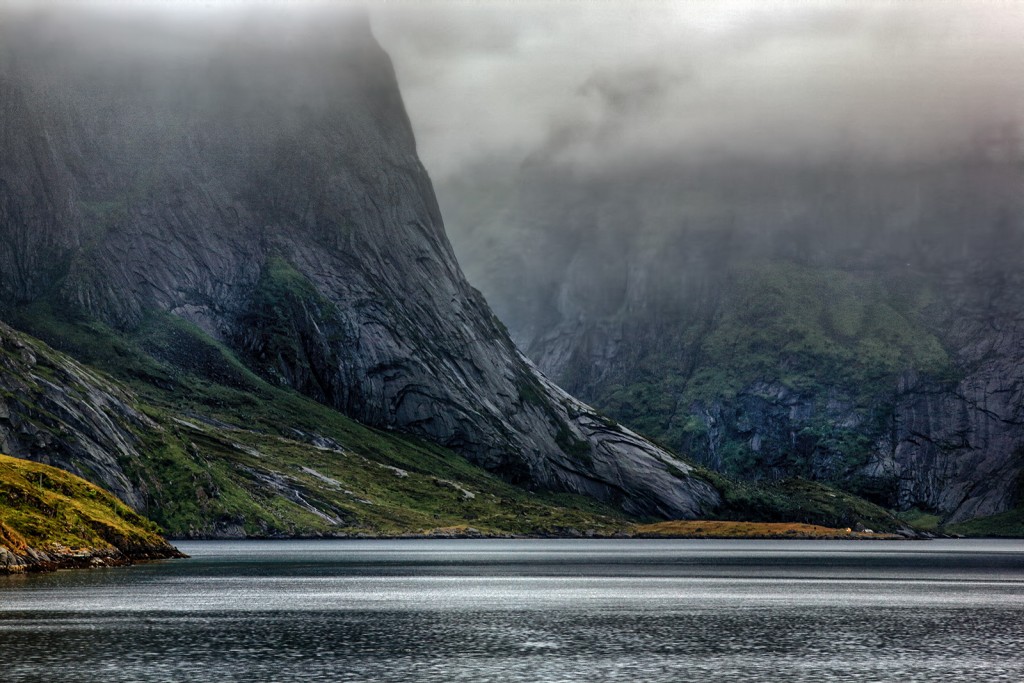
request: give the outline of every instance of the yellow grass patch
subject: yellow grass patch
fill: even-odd
[[[154,524],[137,514],[108,492],[65,471],[42,464],[0,455],[0,545],[17,552],[29,546],[39,550],[58,548],[72,550],[107,550],[135,545],[162,546],[164,542]]]

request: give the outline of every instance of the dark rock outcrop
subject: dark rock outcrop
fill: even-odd
[[[1000,254],[946,269],[939,290],[943,295],[935,313],[937,334],[953,352],[957,376],[946,383],[915,372],[905,373],[898,384],[892,423],[892,442],[879,441],[878,455],[871,465],[876,473],[897,477],[900,505],[943,511],[951,523],[1003,512],[1024,501],[1024,287],[1024,274],[1016,261],[1018,252],[1010,242],[992,245]]]
[[[85,12],[6,17],[0,35],[0,291],[8,305],[48,298],[127,330],[153,310],[168,311],[193,322],[237,351],[251,366],[370,425],[397,429],[438,442],[516,483],[590,495],[646,516],[694,517],[719,503],[718,492],[673,455],[603,417],[551,384],[519,353],[479,293],[467,284],[451,251],[429,179],[420,162],[389,59],[373,39],[365,17],[345,12],[289,13],[267,9],[209,29],[183,17],[153,26],[131,12],[116,25]]]

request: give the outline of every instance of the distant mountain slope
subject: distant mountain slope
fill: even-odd
[[[291,390],[274,387],[247,370],[229,350],[192,325],[168,314],[155,315],[129,337],[88,319],[69,322],[42,304],[19,310],[35,332],[89,363],[83,364],[29,336],[0,325],[0,385],[13,389],[0,402],[0,432],[10,453],[71,468],[96,483],[128,486],[123,495],[137,510],[157,521],[174,537],[321,536],[432,534],[615,534],[627,531],[632,520],[614,509],[579,496],[525,491],[469,463],[451,451],[394,433],[370,429]],[[907,525],[876,506],[825,487],[796,482],[767,487],[745,485],[705,472],[723,494],[722,504],[707,513],[718,518],[763,521],[799,521],[843,527],[859,524],[886,531],[906,530]]]
[[[0,455],[0,573],[50,570],[58,568],[123,564],[139,560],[178,557],[179,553],[158,534],[155,525],[140,516],[107,492],[60,469]]]
[[[720,495],[690,464],[598,414],[545,379],[517,350],[482,298],[464,279],[448,242],[429,179],[421,165],[389,59],[375,42],[364,16],[346,11],[294,12],[268,7],[250,14],[239,9],[238,21],[207,25],[188,12],[151,23],[142,8],[125,12],[116,19],[74,10],[4,15],[0,33],[0,315],[28,323],[23,306],[47,301],[66,323],[79,314],[130,335],[164,313],[194,324],[228,348],[265,380],[296,390],[371,426],[396,429],[456,450],[478,465],[529,488],[585,494],[633,514],[680,518],[705,514],[720,503]],[[81,469],[116,468],[84,444],[69,455]],[[209,493],[216,468],[201,466],[192,485]],[[252,473],[253,487],[274,491],[280,482]],[[188,357],[172,336],[160,353]],[[169,483],[158,476],[147,485],[150,493]],[[175,440],[192,426],[170,427]],[[121,466],[129,481],[145,481]],[[132,495],[122,480],[117,492]],[[201,366],[193,374],[209,380]]]
[[[1024,272],[1019,257],[1024,251],[1024,180],[1019,149],[992,156],[966,152],[921,164],[847,160],[802,165],[739,160],[698,165],[682,160],[606,173],[599,169],[568,169],[540,155],[518,169],[495,162],[445,182],[439,191],[457,249],[468,273],[509,326],[514,340],[558,383],[624,423],[717,471],[767,481],[796,475],[836,484],[890,507],[924,510],[949,524],[1007,511],[1024,502]]]

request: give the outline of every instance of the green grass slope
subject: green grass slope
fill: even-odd
[[[957,524],[941,527],[941,531],[950,534],[969,537],[1010,538],[1024,538],[1024,504],[1014,509],[1000,514],[978,518]]]
[[[901,518],[889,510],[848,492],[820,483],[798,478],[793,478],[776,481],[743,481],[730,479],[706,471],[706,476],[714,481],[723,494],[724,503],[718,515],[724,520],[749,522],[818,525],[831,528],[867,528],[879,532],[895,532],[915,537],[920,529],[911,522]]]
[[[67,566],[120,563],[146,558],[173,557],[179,554],[161,537],[156,525],[133,511],[111,494],[76,476],[54,467],[0,455],[0,572],[51,569]]]
[[[120,463],[130,477],[150,492],[144,512],[174,537],[451,534],[560,534],[575,530],[603,535],[622,531],[630,522],[622,513],[579,496],[524,491],[471,464],[450,450],[390,432],[372,429],[291,390],[271,385],[247,369],[229,350],[192,325],[170,314],[154,313],[135,331],[125,335],[94,321],[42,304],[19,310],[15,322],[21,328],[126,386],[138,410],[153,420],[158,429],[133,426],[143,457]],[[65,356],[26,336],[38,360],[33,371],[59,382]]]

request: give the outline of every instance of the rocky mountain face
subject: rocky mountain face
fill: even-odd
[[[612,534],[624,532],[629,520],[619,511],[584,498],[525,490],[502,481],[449,450],[388,431],[370,429],[290,389],[272,386],[245,368],[231,351],[192,325],[169,313],[154,314],[132,334],[121,332],[90,319],[61,317],[42,305],[20,310],[19,322],[75,354],[83,363],[24,333],[0,324],[0,432],[5,450],[21,459],[50,463],[117,491],[119,497],[175,537],[203,538],[415,535]],[[19,484],[12,489],[0,480],[0,508],[36,499]],[[855,509],[848,516],[879,528],[893,528],[892,520],[877,520],[877,510]],[[56,532],[66,528],[52,506],[38,505]],[[10,509],[0,509],[1,518],[10,520]]]
[[[677,518],[697,516],[719,503],[719,493],[672,454],[598,414],[551,383],[518,351],[479,293],[466,282],[450,247],[429,179],[421,163],[388,57],[374,41],[365,17],[343,11],[301,16],[268,10],[209,27],[186,15],[155,24],[131,12],[114,18],[68,10],[59,14],[11,13],[0,27],[0,291],[7,320],[26,320],[25,311],[42,303],[70,317],[83,316],[128,334],[156,315],[170,314],[195,325],[271,382],[297,390],[368,425],[402,431],[449,447],[511,482],[531,487],[587,494],[633,513]],[[63,419],[93,422],[106,441],[59,452],[36,443],[24,419],[6,431],[11,450],[94,474],[131,503],[137,495],[103,454],[135,448],[104,413],[144,422],[112,394],[99,397],[99,412],[81,415],[51,396]],[[153,354],[177,363],[193,361],[172,339]]]
[[[555,381],[625,423],[716,470],[762,481],[797,476],[832,482],[894,508],[927,510],[949,523],[1006,511],[1021,503],[1024,466],[1024,341],[1021,254],[1024,236],[1020,150],[967,150],[929,163],[830,162],[813,165],[727,162],[692,165],[672,161],[616,173],[582,172],[540,157],[511,172],[498,161],[447,181],[438,189],[460,259],[528,355]]]

